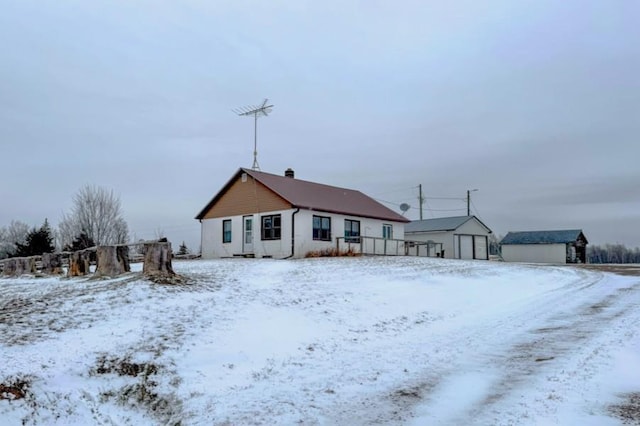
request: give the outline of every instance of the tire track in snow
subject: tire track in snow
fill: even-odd
[[[635,282],[629,287],[607,289],[607,274],[591,273],[577,270],[577,280],[549,291],[529,302],[526,307],[517,307],[512,312],[497,318],[490,318],[474,327],[462,329],[455,333],[443,336],[429,336],[429,345],[437,348],[415,358],[415,362],[425,366],[416,376],[408,380],[401,386],[375,398],[365,397],[353,404],[342,404],[337,407],[337,420],[351,418],[356,411],[361,424],[406,424],[416,415],[439,424],[473,424],[481,415],[490,416],[492,410],[519,389],[536,379],[547,366],[561,362],[567,354],[575,353],[571,345],[595,339],[612,322],[618,322],[640,302],[640,282]],[[439,409],[438,405],[449,396],[467,405]],[[448,389],[460,390],[461,386],[472,394],[465,400],[458,395],[447,395]],[[499,347],[488,347],[486,342],[492,342]],[[489,423],[495,423],[499,418],[492,418]],[[545,350],[537,350],[544,343]]]
[[[486,387],[478,389],[467,405],[459,407],[452,418],[446,418],[445,424],[509,424],[531,422],[530,416],[547,416],[554,411],[554,399],[561,400],[563,391],[570,391],[571,385],[555,386],[560,392],[547,392],[539,398],[545,402],[539,407],[524,405],[518,402],[520,393],[531,393],[534,386],[547,375],[557,382],[568,383],[574,381],[586,382],[596,372],[589,365],[600,352],[606,352],[606,347],[620,342],[621,331],[627,328],[627,322],[638,322],[638,315],[634,310],[640,303],[640,281],[628,287],[619,288],[608,294],[592,294],[587,297],[579,297],[573,292],[563,295],[558,301],[573,296],[582,302],[568,311],[558,310],[556,303],[547,318],[532,328],[526,328],[522,334],[511,335],[504,340],[499,351],[485,350],[476,355],[480,362],[466,362],[459,366],[460,370],[440,379],[445,382],[464,380],[465,375],[481,374],[488,383]],[[429,401],[437,404],[441,397],[434,388],[432,394],[426,396],[427,404],[419,410],[429,418]],[[603,343],[596,342],[605,331],[607,335]],[[570,366],[574,357],[578,359],[576,368]],[[593,287],[593,283],[576,290],[581,291]],[[504,409],[505,403],[511,407],[507,413]],[[604,285],[608,284],[604,279],[597,284]],[[630,315],[628,321],[623,320]]]
[[[497,416],[491,414],[497,405],[501,404],[505,398],[512,398],[517,391],[530,389],[532,385],[541,379],[546,383],[542,390],[543,396],[547,401],[544,408],[553,412],[553,400],[562,400],[562,394],[570,391],[576,381],[583,383],[593,377],[597,369],[593,364],[598,357],[604,357],[608,348],[621,346],[624,342],[622,336],[626,330],[636,330],[640,319],[636,310],[640,302],[640,282],[636,282],[632,286],[620,288],[616,291],[597,300],[584,303],[576,311],[559,313],[553,316],[542,326],[529,330],[522,341],[515,342],[502,355],[490,356],[487,363],[502,366],[501,376],[495,381],[483,399],[468,410],[466,416],[470,423],[477,422],[483,414],[491,418],[490,423],[495,424],[507,422],[510,415],[513,422],[521,421],[516,411],[507,415],[503,411]],[[534,407],[523,407],[519,415],[525,410],[542,416],[547,414]],[[548,382],[558,383],[549,389]]]

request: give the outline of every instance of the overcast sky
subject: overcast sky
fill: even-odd
[[[591,243],[619,243],[640,247],[640,2],[635,0],[337,1],[58,1],[4,0],[0,12],[0,142],[1,146],[0,227],[15,219],[39,226],[46,216],[54,226],[71,206],[73,194],[84,184],[100,185],[119,193],[132,236],[151,239],[160,230],[176,244],[183,240],[197,251],[200,227],[194,217],[239,167],[252,167],[253,119],[235,116],[231,109],[268,100],[276,106],[271,115],[258,121],[258,160],[262,171],[280,174],[289,166],[302,179],[360,190],[399,212],[398,204],[409,203],[408,218],[419,218],[418,183],[425,194],[424,218],[466,214],[466,191],[472,188],[472,210],[498,235],[517,230],[581,228]]]

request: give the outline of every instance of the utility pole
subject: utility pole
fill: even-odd
[[[470,216],[470,201],[471,201],[470,197],[470,193],[473,192],[478,191],[478,189],[474,189],[472,190],[467,190],[467,216]]]
[[[418,189],[419,187],[419,202],[420,220],[423,220],[423,206],[424,200],[422,192],[422,184],[419,184]]]

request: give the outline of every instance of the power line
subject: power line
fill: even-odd
[[[465,199],[466,198],[458,197],[434,197],[426,196],[423,198],[427,198],[433,200],[453,200],[464,201]]]
[[[428,209],[431,211],[466,211],[466,208],[457,208],[455,209]],[[402,204],[390,201],[374,198],[373,197],[374,200],[385,203],[400,207],[399,206]],[[415,207],[411,206],[410,209],[420,210],[419,209],[419,207]]]
[[[403,186],[405,187],[399,187],[395,189],[391,189],[387,191],[379,193],[373,194],[371,195],[374,196],[380,196],[389,194],[393,193],[397,193],[401,191],[409,191],[414,189],[418,187],[409,187]]]
[[[473,208],[474,212],[475,210],[476,216],[478,216],[480,219],[481,215],[477,208],[471,199],[471,204]]]
[[[432,211],[466,211],[466,209],[464,208],[459,208],[455,209],[429,209]]]

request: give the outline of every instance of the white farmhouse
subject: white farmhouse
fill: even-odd
[[[510,232],[500,241],[502,258],[506,261],[511,262],[546,263],[558,264],[573,263],[586,263],[586,249],[588,242],[581,229],[574,230],[536,231]]]
[[[415,255],[434,256],[457,259],[478,259],[489,260],[488,236],[493,232],[474,215],[468,216],[447,217],[413,221],[405,225],[405,238],[408,243],[408,253]]]
[[[292,170],[288,169],[283,176],[240,168],[195,218],[201,222],[202,258],[218,258],[238,256],[251,257],[300,258],[310,253],[335,248],[342,250],[353,245],[354,251],[370,251],[379,254],[382,249],[388,253],[393,249],[395,254],[404,254],[404,227],[407,219],[358,191],[296,179]]]

